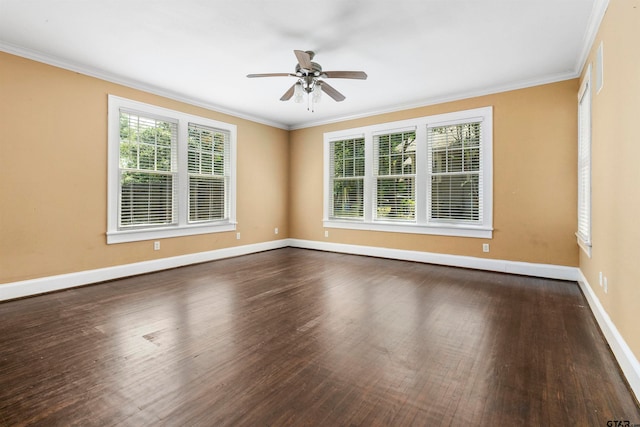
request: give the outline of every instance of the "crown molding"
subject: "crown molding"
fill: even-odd
[[[397,105],[347,116],[342,116],[320,121],[310,121],[291,125],[288,130],[295,130],[330,124],[332,124],[384,114],[434,105],[515,90],[563,81],[580,77],[584,66],[607,10],[610,0],[595,0],[588,22],[587,28],[583,37],[582,46],[573,70],[537,79],[530,79],[505,85],[494,86],[475,91],[466,92],[440,97],[428,98],[414,103]]]
[[[467,99],[533,87],[568,80],[579,77],[580,74],[576,71],[569,71],[540,78],[529,79],[502,85],[493,86],[474,91],[462,92],[455,94],[439,97],[428,98],[412,103],[396,105],[347,116],[342,116],[331,119],[306,122],[289,126],[291,130],[295,130],[330,124],[332,124],[384,114],[413,109]]]
[[[575,69],[577,76],[581,75],[592,47],[609,4],[609,0],[595,0],[588,23],[587,28],[583,37],[582,48],[576,60]]]
[[[270,126],[286,130],[289,130],[289,125],[279,122],[270,121],[260,117],[249,115],[198,99],[190,97],[133,79],[127,78],[92,67],[88,67],[74,62],[55,57],[45,53],[25,48],[8,43],[0,41],[0,51],[31,60],[78,73],[149,93],[170,99],[235,117]]]
[[[15,55],[82,74],[168,98],[174,100],[254,122],[286,130],[295,130],[349,121],[378,115],[413,109],[455,101],[553,83],[579,77],[581,73],[609,4],[609,0],[595,0],[584,36],[580,53],[572,70],[540,78],[530,79],[514,82],[504,85],[493,86],[474,91],[462,92],[440,97],[426,98],[415,102],[388,106],[383,108],[370,110],[355,114],[339,116],[322,120],[295,123],[277,122],[256,116],[250,115],[195,98],[189,97],[136,80],[103,71],[96,68],[84,66],[74,62],[65,60],[37,51],[24,48],[4,42],[0,42],[0,51]]]

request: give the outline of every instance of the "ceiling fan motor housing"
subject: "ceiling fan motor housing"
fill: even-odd
[[[296,64],[296,73],[299,77],[308,76],[314,76],[319,77],[322,73],[322,69],[321,65],[315,62],[311,62],[312,67],[311,70],[307,70],[302,68],[300,64]]]

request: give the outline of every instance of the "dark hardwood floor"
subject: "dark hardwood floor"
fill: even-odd
[[[288,248],[109,282],[0,304],[0,425],[87,426],[132,425],[211,426],[318,425],[324,426],[423,425],[606,426],[609,419],[640,423],[640,410],[632,397],[576,283]]]

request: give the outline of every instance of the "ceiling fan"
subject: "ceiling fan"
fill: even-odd
[[[282,101],[287,101],[294,97],[295,102],[303,102],[303,94],[313,95],[313,104],[319,101],[321,92],[324,92],[337,102],[345,101],[346,97],[322,79],[332,78],[355,79],[366,80],[367,74],[362,71],[323,71],[321,65],[312,61],[315,55],[314,51],[309,51],[293,50],[298,62],[293,73],[280,73],[250,74],[246,76],[250,78],[263,77],[295,77],[299,80],[286,91],[280,99]]]

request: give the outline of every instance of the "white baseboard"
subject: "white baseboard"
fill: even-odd
[[[469,268],[572,281],[578,282],[599,325],[636,399],[640,401],[640,363],[616,328],[582,273],[579,268],[553,265],[509,261],[414,251],[352,245],[293,239],[289,239],[289,246],[301,248],[379,257]]]
[[[211,251],[97,269],[8,283],[0,284],[0,301],[18,298],[136,275],[203,262],[243,255],[290,246],[301,248],[412,261],[518,274],[549,278],[578,281],[579,277],[578,268],[553,265],[518,262],[452,255],[364,246],[294,239],[280,240],[220,249]]]
[[[46,277],[4,284],[0,284],[0,301],[18,298],[110,280],[172,268],[286,247],[292,247],[428,263],[548,278],[573,281],[578,282],[599,325],[636,397],[640,399],[640,364],[618,331],[580,270],[574,267],[510,261],[415,251],[294,239],[272,241],[216,250],[111,267]]]
[[[284,239],[280,240],[227,248],[210,251],[117,266],[40,278],[4,284],[0,284],[0,301],[18,298],[136,275],[203,262],[243,255],[290,246],[301,248],[405,260],[517,274],[576,281],[580,279],[577,268],[561,266],[499,260],[453,255],[343,244],[295,239]]]
[[[240,246],[154,260],[65,274],[15,282],[0,285],[0,301],[24,297],[54,291],[125,277],[193,264],[254,253],[288,246],[288,239],[279,240]]]
[[[581,271],[578,283],[582,290],[606,340],[610,347],[629,385],[637,400],[640,400],[640,363],[631,350],[604,309],[589,283]]]
[[[579,271],[577,267],[573,267],[502,260],[453,255],[376,247],[343,244],[295,239],[289,239],[289,246],[301,248],[370,256],[443,265],[524,275],[564,280],[577,281],[579,277]]]

